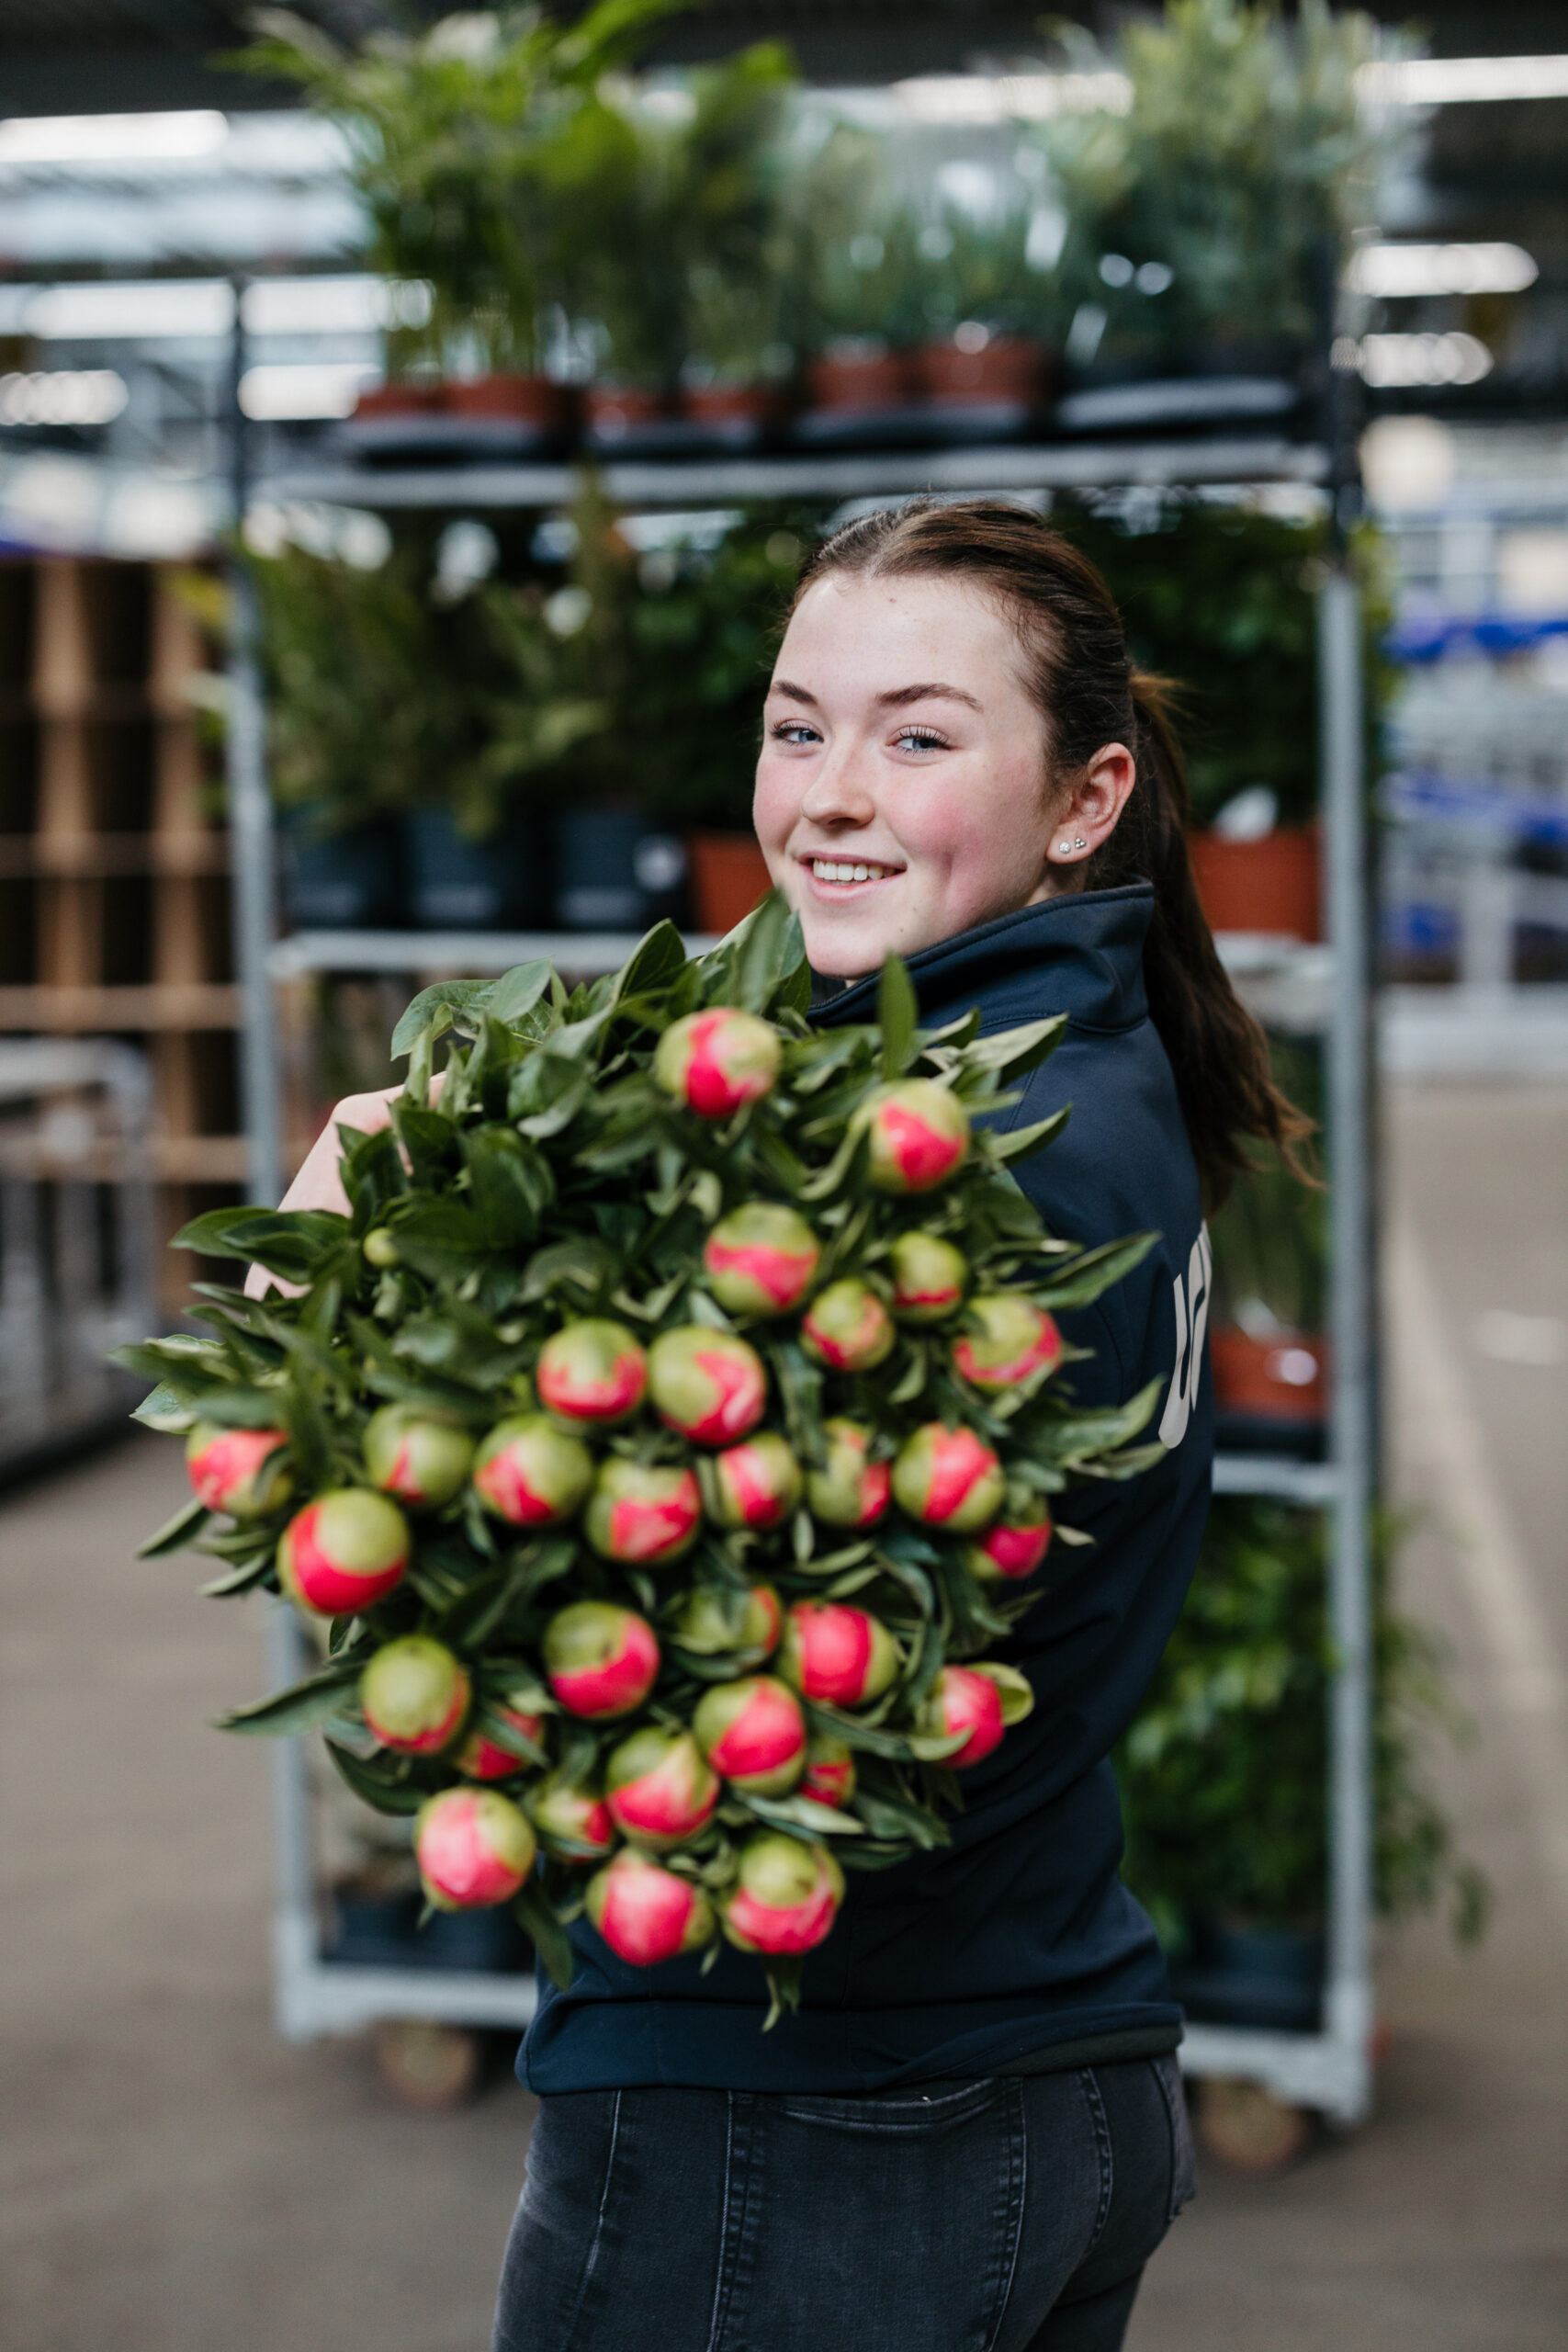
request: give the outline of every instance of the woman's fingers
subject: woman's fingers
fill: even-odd
[[[342,1148],[338,1133],[340,1125],[367,1134],[390,1125],[390,1103],[403,1090],[394,1087],[384,1091],[348,1097],[340,1102],[306,1157],[280,1204],[284,1210],[306,1209],[332,1211],[347,1216],[350,1205],[341,1180]],[[300,1285],[290,1284],[256,1263],[252,1265],[245,1281],[245,1295],[261,1298],[271,1288],[288,1295],[299,1295]]]

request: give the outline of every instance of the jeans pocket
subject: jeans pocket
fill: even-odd
[[[1171,2167],[1167,2219],[1173,2220],[1196,2193],[1193,2142],[1179,2063],[1173,2052],[1150,2062],[1164,2102],[1170,2129]]]

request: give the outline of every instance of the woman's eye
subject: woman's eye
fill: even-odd
[[[818,731],[807,722],[793,719],[775,723],[770,731],[773,741],[797,745],[820,741]]]
[[[917,752],[923,752],[946,748],[946,740],[939,734],[930,729],[916,727],[901,730],[894,740],[899,747]]]

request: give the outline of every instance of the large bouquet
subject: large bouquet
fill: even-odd
[[[342,1134],[349,1215],[224,1208],[185,1228],[182,1246],[263,1264],[298,1295],[200,1287],[207,1329],[125,1351],[122,1361],[158,1382],[140,1418],[185,1435],[194,1498],[143,1551],[196,1543],[223,1564],[207,1592],[282,1591],[322,1635],[310,1678],[225,1719],[235,1731],[293,1733],[318,1724],[348,1786],[381,1811],[411,1815],[428,1902],[446,1909],[512,1903],[558,1983],[572,1966],[564,1925],[582,1910],[622,1959],[644,1965],[728,1940],[764,1958],[776,2007],[794,1998],[801,1955],[830,1932],[849,1867],[877,1868],[944,1842],[960,1781],[1032,1704],[1024,1676],[984,1655],[1041,1592],[1050,1546],[1087,1540],[1051,1517],[1069,1479],[1134,1475],[1153,1391],[1109,1411],[1073,1404],[1055,1310],[1089,1301],[1137,1261],[1146,1238],[1087,1251],[1047,1234],[1006,1165],[1043,1147],[1066,1115],[1008,1133],[984,1123],[1057,1041],[1059,1019],[982,1038],[977,1015],[921,1033],[906,972],[888,962],[875,1024],[812,1029],[797,927],[773,900],[710,956],[690,962],[669,925],[652,932],[622,971],[570,993],[547,964],[424,991],[393,1037],[411,1068],[387,1131]],[[438,1084],[433,1056],[457,1032]]]

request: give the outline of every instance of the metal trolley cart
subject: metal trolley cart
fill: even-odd
[[[1328,1792],[1330,1862],[1327,1957],[1321,2030],[1294,2032],[1203,2024],[1190,2026],[1181,2058],[1190,2074],[1257,2081],[1280,2101],[1356,2124],[1371,2101],[1371,1608],[1369,1521],[1375,1487],[1372,1195],[1370,1112],[1371,964],[1359,595],[1343,556],[1329,566],[1318,594],[1321,790],[1328,947],[1305,949],[1243,937],[1220,942],[1240,985],[1266,1019],[1320,1034],[1325,1060],[1330,1210],[1329,1332],[1333,1373],[1326,1459],[1318,1464],[1247,1453],[1219,1458],[1215,1492],[1273,1496],[1322,1510],[1327,1521],[1334,1674]],[[948,494],[1303,483],[1342,503],[1354,477],[1337,452],[1321,445],[1240,435],[1233,438],[609,464],[601,470],[604,492],[617,506],[684,512],[767,500],[895,498],[920,490]],[[243,1003],[243,1081],[253,1196],[276,1202],[283,1187],[275,992],[280,980],[329,970],[480,972],[546,954],[579,974],[615,967],[634,943],[618,937],[351,933],[275,935],[264,713],[250,626],[241,626],[233,662],[230,765],[237,953]],[[322,1960],[317,1918],[307,1770],[299,1741],[281,1744],[276,1761],[279,1871],[274,1947],[279,2029],[294,2040],[408,2018],[473,2029],[524,2026],[535,2004],[526,1976],[345,1966]],[[576,481],[570,467],[515,464],[413,470],[338,469],[266,482],[267,497],[401,512],[553,509],[570,500]],[[296,1670],[299,1634],[281,1608],[273,1619],[271,1666],[280,1679]],[[246,507],[242,435],[235,509]]]

